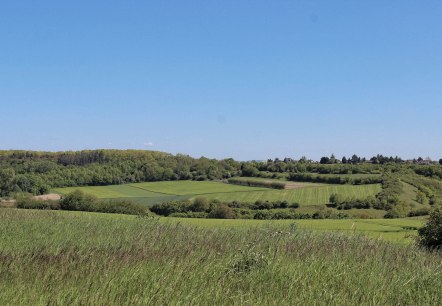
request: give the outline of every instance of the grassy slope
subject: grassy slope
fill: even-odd
[[[123,185],[88,187],[78,187],[60,188],[53,190],[58,193],[65,194],[77,189],[93,194],[100,198],[136,198],[139,202],[153,203],[177,198],[195,197],[197,195],[201,195],[226,201],[231,201],[236,200],[240,201],[253,202],[257,200],[268,200],[273,201],[282,200],[286,200],[290,202],[297,202],[302,205],[327,204],[331,193],[341,193],[345,196],[351,196],[359,198],[374,195],[380,191],[380,185],[363,185],[359,186],[345,185],[321,185],[305,183],[305,188],[286,190],[276,190],[265,188],[240,186],[221,183],[217,182],[198,181],[174,181],[172,182],[154,182]]]
[[[0,304],[44,305],[53,304],[137,305],[158,304],[239,305],[276,304],[281,305],[312,304],[361,305],[370,304],[393,305],[440,305],[442,301],[442,285],[440,281],[442,262],[440,255],[426,253],[411,246],[395,245],[380,241],[333,233],[314,234],[293,230],[278,221],[275,226],[222,228],[216,227],[196,228],[189,225],[179,224],[169,219],[166,223],[126,216],[86,213],[0,209],[0,289]],[[251,269],[236,271],[235,266],[248,264]],[[318,222],[327,227],[331,223]]]
[[[400,194],[400,199],[406,203],[409,204],[414,207],[419,206],[417,207],[421,206],[421,204],[415,201],[416,197],[417,188],[407,183],[403,182],[402,183],[403,187],[403,191],[401,195]]]

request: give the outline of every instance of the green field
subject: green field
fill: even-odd
[[[267,188],[251,187],[227,184],[219,182],[199,181],[172,181],[168,182],[151,182],[121,185],[85,187],[77,187],[59,188],[52,190],[63,195],[78,189],[103,199],[110,198],[130,198],[140,203],[150,205],[156,203],[170,200],[192,198],[196,196],[204,196],[213,199],[218,199],[224,201],[235,201],[254,202],[258,200],[281,201],[286,200],[290,202],[296,202],[302,205],[328,204],[330,194],[337,193],[350,197],[362,198],[371,195],[376,195],[380,190],[380,185],[362,185],[358,186],[346,185],[323,185],[306,183],[302,183],[304,187],[298,189],[276,190]]]
[[[0,305],[263,305],[441,305],[442,301],[442,258],[440,254],[426,252],[410,244],[390,243],[382,240],[388,233],[402,235],[405,227],[420,225],[422,221],[417,219],[385,220],[298,220],[295,224],[285,221],[207,220],[162,218],[158,220],[132,216],[79,212],[0,209]],[[364,233],[378,239],[365,238],[358,233]],[[407,230],[411,236],[414,230]]]
[[[170,181],[168,182],[152,182],[131,184],[130,186],[138,188],[149,191],[167,194],[172,195],[187,195],[191,196],[200,195],[216,194],[221,193],[236,193],[256,191],[264,191],[268,190],[268,188],[240,186],[218,182],[204,181]]]
[[[231,219],[229,220],[213,219],[172,218],[169,218],[173,220],[178,220],[184,224],[189,224],[197,226],[217,228],[243,228],[264,227],[269,225],[286,227],[295,222],[299,229],[325,232],[328,231],[341,232],[349,234],[363,234],[369,237],[379,239],[400,243],[412,243],[417,235],[416,229],[421,227],[424,223],[424,218],[386,219],[353,219],[335,220],[331,219],[323,220],[250,220]],[[164,217],[163,221],[167,222],[168,219]]]

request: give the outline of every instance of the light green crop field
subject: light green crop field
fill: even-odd
[[[233,193],[240,192],[263,191],[270,190],[267,188],[242,186],[210,181],[171,181],[167,182],[152,182],[131,184],[130,186],[139,188],[150,191],[173,195],[202,195],[218,193]]]
[[[132,185],[127,184],[125,185],[95,186],[75,187],[59,188],[52,190],[55,192],[60,194],[65,195],[78,189],[86,193],[91,194],[99,198],[119,198],[142,197],[159,197],[164,196],[160,193],[158,193],[133,187]]]
[[[442,305],[442,256],[435,252],[426,252],[411,244],[391,243],[383,240],[388,233],[398,233],[406,226],[421,224],[422,220],[412,219],[389,220],[298,220],[294,223],[285,221],[208,220],[160,218],[152,219],[133,216],[78,212],[10,209],[4,208],[0,210],[0,305],[323,305]],[[358,233],[374,233],[373,240]]]
[[[151,182],[121,185],[85,187],[79,187],[57,188],[52,191],[64,195],[77,189],[94,195],[101,199],[110,198],[131,198],[140,203],[149,205],[170,200],[192,198],[200,195],[213,199],[218,199],[224,201],[235,201],[254,202],[258,200],[281,201],[286,200],[290,202],[296,202],[303,205],[327,204],[331,194],[338,193],[348,197],[363,198],[371,195],[375,195],[381,190],[379,185],[361,185],[357,186],[349,185],[324,185],[307,183],[303,183],[303,188],[283,190],[276,190],[267,188],[242,186],[227,184],[219,182],[197,181],[173,181],[169,182]]]
[[[240,228],[244,229],[256,227],[274,226],[287,227],[291,224],[295,223],[299,229],[325,232],[328,231],[341,232],[349,234],[363,234],[369,237],[403,244],[412,243],[417,235],[417,229],[423,226],[425,219],[421,218],[385,219],[348,219],[336,220],[332,219],[314,220],[250,220],[232,219],[228,220],[224,219],[203,219],[181,218],[161,218],[165,222],[172,220],[178,220],[182,223],[205,227],[224,228]]]

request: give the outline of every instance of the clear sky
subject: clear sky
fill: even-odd
[[[369,157],[377,153],[407,157],[428,156],[439,159],[442,153],[442,1],[256,1],[235,0],[165,1],[32,1],[0,1],[0,149],[67,150],[102,148],[124,148],[147,149],[217,158],[232,157],[241,160],[307,156],[315,159],[333,153],[338,156],[356,154]]]

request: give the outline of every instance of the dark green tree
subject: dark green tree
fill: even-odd
[[[320,162],[320,164],[326,164],[330,163],[330,158],[328,157],[321,157]]]
[[[7,168],[3,169],[0,169],[0,196],[8,196],[14,190],[16,183],[15,171],[11,168]]]
[[[442,211],[440,207],[431,212],[428,220],[424,227],[420,228],[418,232],[419,234],[419,243],[421,246],[433,249],[440,248],[442,247]]]
[[[210,206],[209,200],[207,198],[203,197],[198,197],[194,199],[193,203],[190,208],[191,210],[192,211],[197,212],[201,212],[208,211]]]
[[[213,218],[222,219],[232,219],[234,218],[234,214],[232,208],[224,204],[219,204],[211,213],[210,211],[209,217]]]

